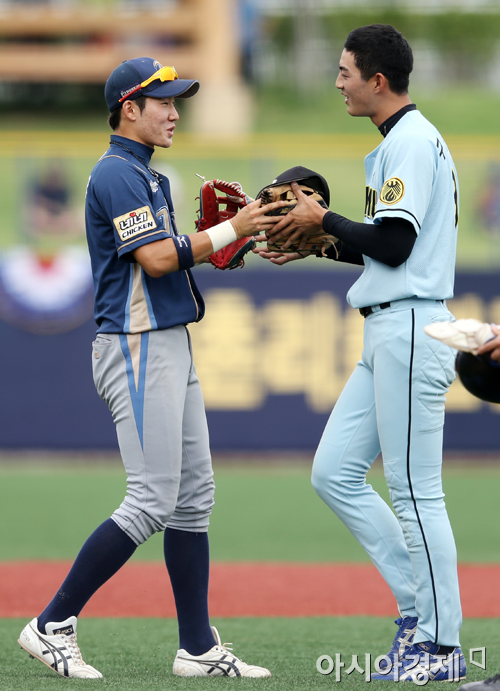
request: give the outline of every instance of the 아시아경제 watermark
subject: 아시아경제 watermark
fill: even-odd
[[[408,657],[403,670],[403,664],[384,655],[377,657],[374,661],[374,669],[372,669],[372,655],[365,652],[363,667],[357,655],[352,655],[349,666],[343,661],[341,653],[335,653],[333,657],[329,655],[321,655],[316,659],[316,670],[323,675],[329,675],[335,672],[335,682],[342,682],[342,676],[356,672],[363,675],[366,682],[370,682],[372,672],[387,675],[394,675],[394,681],[403,680],[407,674],[413,672],[412,681],[418,685],[425,685],[439,673],[442,680],[454,682],[460,681],[460,666],[458,656],[451,656],[451,660],[444,656],[431,656],[427,653]],[[469,648],[469,663],[486,670],[486,647]],[[380,665],[383,661],[385,666],[381,669]],[[480,659],[475,659],[477,654]]]

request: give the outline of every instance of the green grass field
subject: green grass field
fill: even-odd
[[[215,463],[216,502],[211,521],[211,553],[214,560],[238,561],[243,560],[327,562],[368,562],[365,552],[318,498],[310,484],[310,460],[289,465],[265,464],[264,459],[256,465]],[[107,518],[121,501],[125,492],[125,477],[120,463],[87,461],[74,464],[14,463],[0,465],[0,506],[3,519],[0,523],[0,559],[72,559],[87,536],[101,521]],[[444,486],[448,510],[454,528],[460,562],[500,563],[500,505],[498,498],[500,467],[479,465],[460,466],[450,463],[445,465]],[[161,535],[156,535],[139,548],[133,559],[162,560]],[[375,488],[388,500],[383,473],[378,462],[367,476]],[[37,520],[31,522],[26,513],[27,505]]]
[[[270,667],[274,676],[269,680],[231,679],[210,680],[174,678],[170,671],[177,644],[176,621],[157,619],[83,619],[78,638],[85,658],[103,672],[105,679],[95,683],[111,689],[134,691],[165,688],[204,691],[214,688],[234,689],[241,683],[248,689],[263,688],[279,691],[320,689],[335,683],[335,671],[329,676],[321,675],[315,667],[318,656],[339,653],[348,666],[354,653],[363,667],[366,652],[375,657],[385,652],[396,630],[390,618],[362,617],[214,619],[224,641],[234,641],[236,653],[246,660]],[[217,501],[211,524],[211,551],[213,560],[313,561],[366,562],[364,552],[316,496],[309,483],[309,460],[296,459],[293,464],[266,462],[264,458],[256,463],[215,463]],[[51,460],[49,455],[43,460],[12,457],[0,464],[0,559],[72,559],[89,533],[112,512],[125,491],[123,471],[117,459]],[[444,482],[450,516],[456,533],[460,562],[500,562],[500,507],[498,501],[499,468],[494,465],[456,465],[450,462],[445,465]],[[0,619],[0,689],[7,691],[42,691],[59,688],[65,682],[25,654],[15,643],[25,620]],[[486,646],[486,671],[468,664],[468,680],[481,679],[500,671],[500,620],[466,619],[462,631],[462,646],[468,659],[469,649]],[[161,536],[154,537],[139,549],[134,559],[162,559]],[[387,498],[382,471],[377,463],[368,476],[371,483]],[[361,674],[342,675],[342,683],[353,689],[362,689],[366,682]],[[71,686],[87,686],[94,682],[71,680]]]
[[[315,669],[318,656],[328,655],[334,659],[337,652],[348,669],[352,655],[357,655],[360,666],[364,669],[365,653],[371,654],[373,672],[375,658],[384,652],[381,647],[392,640],[395,627],[390,619],[358,617],[329,618],[218,619],[213,621],[224,639],[234,641],[234,652],[249,662],[254,662],[269,668],[274,676],[267,679],[181,679],[173,676],[171,669],[176,650],[176,624],[174,620],[145,619],[85,619],[80,627],[79,642],[85,658],[103,673],[104,679],[99,681],[71,680],[70,685],[78,688],[96,686],[124,691],[148,691],[152,689],[165,689],[207,691],[214,689],[262,689],[276,691],[325,689],[335,685],[335,671],[330,675],[322,675]],[[0,684],[1,691],[51,691],[66,683],[13,644],[26,622],[18,619],[0,621],[0,635],[2,680]],[[468,661],[470,648],[486,646],[486,671],[469,664],[467,681],[483,679],[496,673],[500,668],[500,620],[486,620],[470,619],[465,622],[462,633],[462,646]],[[354,689],[367,688],[364,675],[354,672],[340,675],[342,686]],[[387,688],[387,682],[370,682],[373,688]]]

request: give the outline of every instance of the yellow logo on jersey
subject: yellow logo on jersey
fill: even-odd
[[[380,201],[385,204],[392,205],[401,200],[404,195],[405,188],[404,187],[404,183],[398,177],[392,177],[383,184],[380,194]]]
[[[139,234],[155,229],[157,226],[149,206],[145,206],[113,219],[114,224],[120,237],[123,242]]]

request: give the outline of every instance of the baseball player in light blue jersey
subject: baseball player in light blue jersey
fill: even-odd
[[[441,475],[445,395],[455,376],[453,350],[429,338],[423,331],[428,323],[454,320],[445,303],[453,294],[458,215],[458,179],[451,155],[440,133],[419,112],[408,96],[409,75],[414,64],[408,42],[391,26],[373,25],[353,30],[346,40],[336,85],[344,97],[349,115],[370,117],[385,139],[365,158],[366,180],[365,223],[357,223],[322,208],[293,185],[299,204],[268,234],[271,238],[288,237],[289,242],[322,229],[339,239],[327,252],[329,258],[365,266],[363,272],[348,292],[347,301],[365,318],[363,355],[339,398],[324,431],[314,461],[312,480],[315,490],[361,543],[390,587],[399,606],[398,630],[391,648],[374,679],[421,681],[465,678],[465,660],[459,646],[461,615],[455,542],[443,498]],[[394,513],[366,481],[366,473],[381,452]],[[297,259],[299,255],[261,250],[260,254],[278,265]]]
[[[86,227],[95,288],[95,318],[99,329],[92,350],[94,380],[98,393],[109,406],[115,423],[121,455],[127,474],[127,495],[111,517],[102,523],[86,541],[63,584],[47,607],[23,629],[18,642],[31,655],[64,677],[101,679],[102,673],[83,661],[76,639],[77,617],[91,596],[126,563],[138,546],[156,532],[164,532],[164,556],[175,599],[179,628],[179,648],[172,667],[176,676],[223,676],[268,677],[269,670],[243,662],[222,645],[216,628],[210,626],[208,611],[209,549],[207,531],[213,503],[214,485],[205,410],[186,325],[202,319],[205,306],[189,269],[216,251],[242,237],[254,235],[272,226],[275,221],[264,214],[281,206],[280,202],[261,207],[259,201],[249,204],[232,219],[193,236],[178,234],[168,180],[149,166],[155,146],[170,148],[178,116],[174,98],[195,96],[199,87],[198,80],[179,79],[175,70],[147,57],[125,61],[111,73],[104,92],[110,111],[109,123],[114,132],[109,148],[92,170],[86,194]]]

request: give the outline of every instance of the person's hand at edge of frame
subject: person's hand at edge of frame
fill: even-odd
[[[500,325],[491,324],[492,331],[496,334],[495,338],[491,339],[482,345],[478,350],[478,354],[490,353],[490,357],[497,362],[500,362]]]

